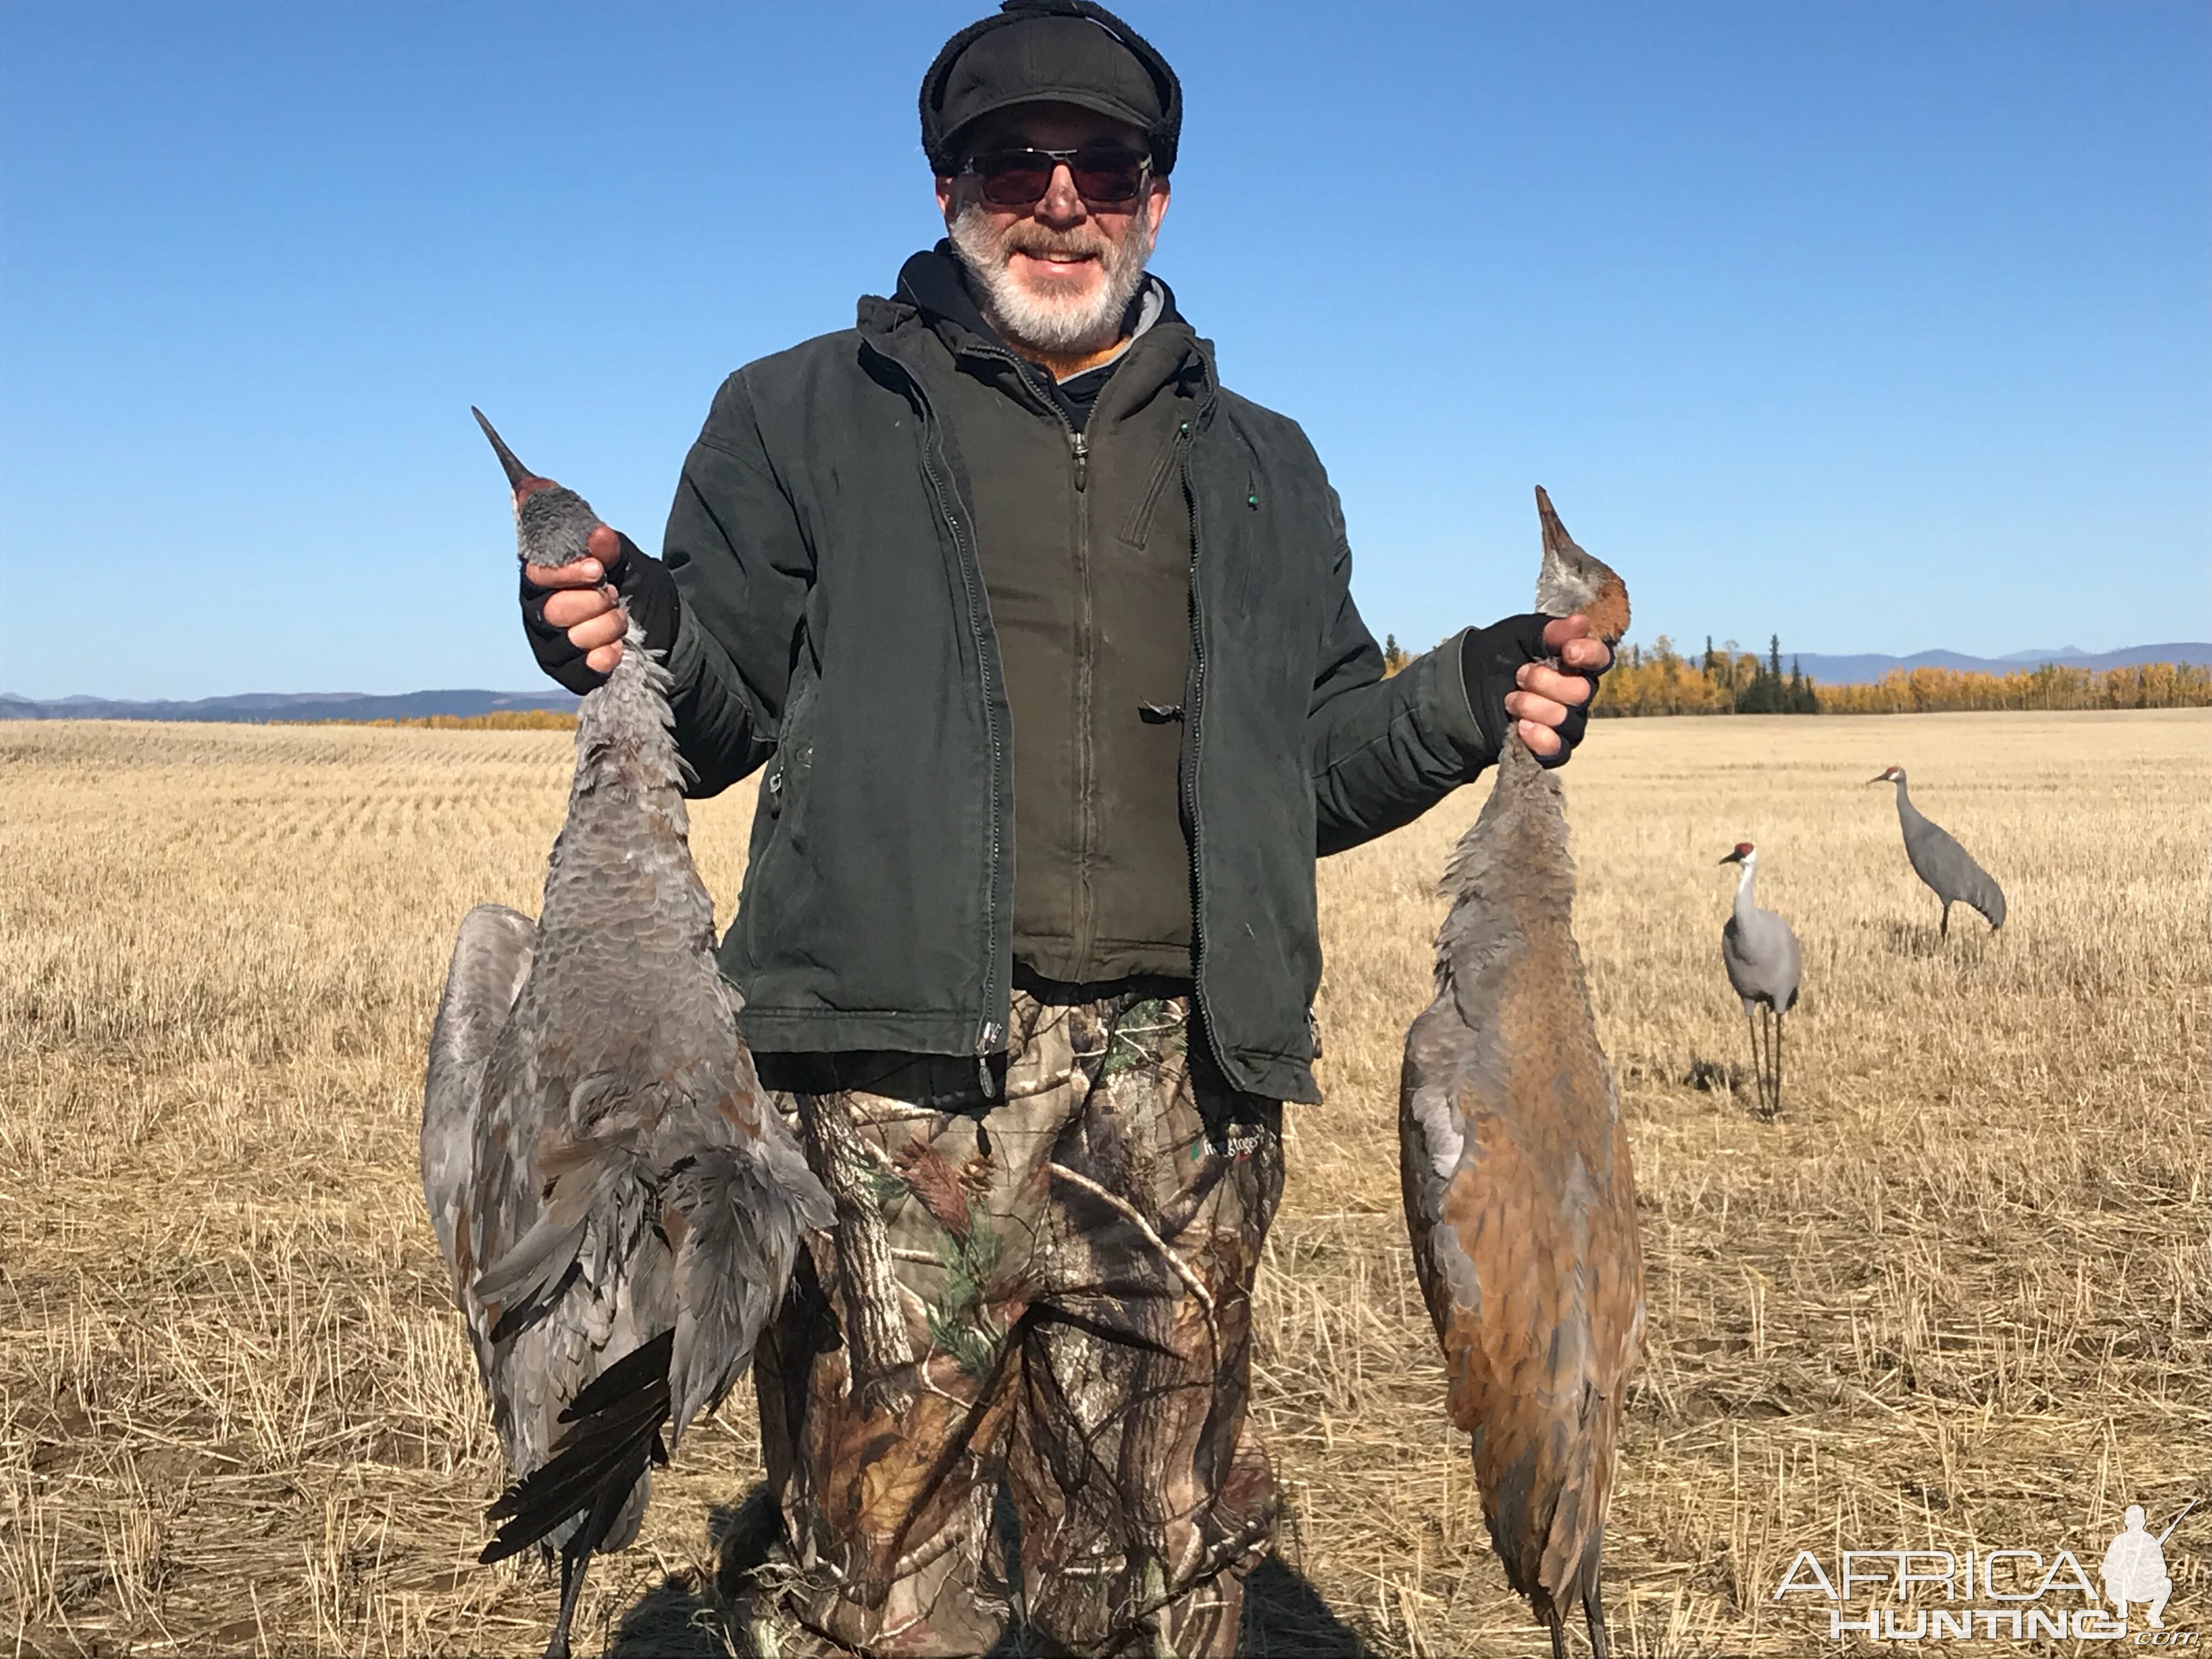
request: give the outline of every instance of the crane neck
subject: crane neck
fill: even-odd
[[[1446,869],[1443,888],[1455,900],[1454,915],[1468,902],[1525,918],[1539,915],[1571,919],[1575,883],[1562,798],[1555,775],[1543,768],[1515,732],[1510,735],[1498,764],[1496,783],[1482,811],[1456,846]],[[1448,952],[1455,933],[1449,918],[1438,945]]]
[[[604,684],[586,695],[578,710],[577,761],[571,809],[586,796],[629,799],[682,817],[683,769],[672,728],[668,670],[647,650],[641,629],[633,619],[628,624],[622,658]]]
[[[1757,910],[1753,890],[1757,872],[1755,860],[1746,860],[1741,865],[1734,902],[1735,913],[1740,917],[1747,916]]]

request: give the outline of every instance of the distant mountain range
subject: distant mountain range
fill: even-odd
[[[541,710],[573,714],[580,699],[563,691],[514,693],[477,690],[448,690],[381,696],[351,693],[252,693],[185,702],[167,701],[131,702],[80,696],[40,702],[0,693],[0,720],[119,720],[256,723],[276,721],[364,720],[420,718],[433,715],[476,716],[495,712]]]
[[[2020,652],[1992,659],[1938,649],[1902,657],[1878,654],[1831,655],[1808,653],[1784,653],[1785,665],[1794,659],[1815,682],[1830,684],[1870,684],[1893,670],[1931,667],[2002,675],[2050,664],[2096,671],[2152,663],[2177,663],[2212,666],[2212,642],[2166,642],[2092,653],[2072,647]]]
[[[449,690],[382,696],[347,693],[252,693],[185,702],[109,700],[83,695],[40,702],[0,693],[0,720],[74,719],[204,721],[252,723],[422,718],[431,715],[474,716],[500,711],[543,710],[573,714],[580,699],[562,691],[502,692],[480,690]],[[1937,649],[1903,657],[1879,654],[1837,655],[1784,653],[1785,663],[1795,660],[1814,679],[1825,684],[1871,684],[1893,669],[1929,666],[2001,675],[2049,663],[2094,670],[2159,662],[2212,665],[2212,642],[2169,642],[2089,654],[2071,647],[2021,652],[1993,659]]]

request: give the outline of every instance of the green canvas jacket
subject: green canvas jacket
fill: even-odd
[[[744,998],[743,1034],[759,1054],[887,1050],[988,1057],[1005,1049],[1010,994],[1012,865],[1009,708],[975,541],[968,455],[925,389],[945,344],[910,302],[863,298],[856,325],[754,362],[727,377],[685,462],[664,545],[684,605],[671,656],[677,736],[697,796],[711,795],[765,766],[740,906],[719,957]],[[1279,1100],[1316,1101],[1311,1007],[1322,967],[1316,912],[1315,860],[1406,823],[1493,759],[1465,696],[1457,635],[1390,678],[1348,591],[1351,562],[1338,499],[1298,426],[1218,386],[1210,343],[1197,342],[1204,374],[1178,479],[1191,520],[1190,650],[1182,708],[1180,793],[1191,862],[1195,1000],[1212,1050],[1233,1086]]]

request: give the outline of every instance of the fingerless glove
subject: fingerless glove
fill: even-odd
[[[1541,662],[1590,682],[1594,698],[1600,673],[1553,664],[1542,642],[1543,630],[1554,618],[1539,612],[1511,617],[1464,635],[1461,664],[1466,694],[1493,763],[1500,753],[1515,720],[1504,708],[1504,696],[1518,688],[1518,670],[1527,663]],[[1583,736],[1590,702],[1587,702],[1570,708],[1557,732],[1561,741],[1558,753],[1538,760],[1547,769],[1564,764]]]
[[[681,608],[672,575],[664,562],[643,553],[627,536],[618,533],[621,548],[606,572],[632,621],[641,629],[647,650],[665,653],[672,646]],[[567,630],[550,623],[544,616],[546,600],[561,589],[540,587],[524,575],[520,578],[520,603],[526,638],[540,668],[556,683],[580,696],[605,684],[607,677],[586,665],[586,653],[571,643]]]

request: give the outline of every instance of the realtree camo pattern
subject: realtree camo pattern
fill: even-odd
[[[976,1654],[989,1649],[1014,1612],[1041,1638],[1080,1652],[1231,1653],[1244,1574],[1269,1536],[1278,1508],[1267,1461],[1247,1419],[1252,1278],[1283,1180],[1278,1103],[1231,1091],[1191,1041],[1188,1000],[1134,996],[1052,1006],[1018,994],[1004,1098],[987,1103],[975,1089],[972,1063],[913,1062],[869,1078],[871,1091],[800,1097],[814,1165],[839,1201],[837,1229],[812,1236],[783,1314],[757,1355],[765,1452],[798,1581],[793,1613],[836,1642],[884,1656]],[[1019,1540],[1009,1540],[995,1508],[1003,1481]]]

